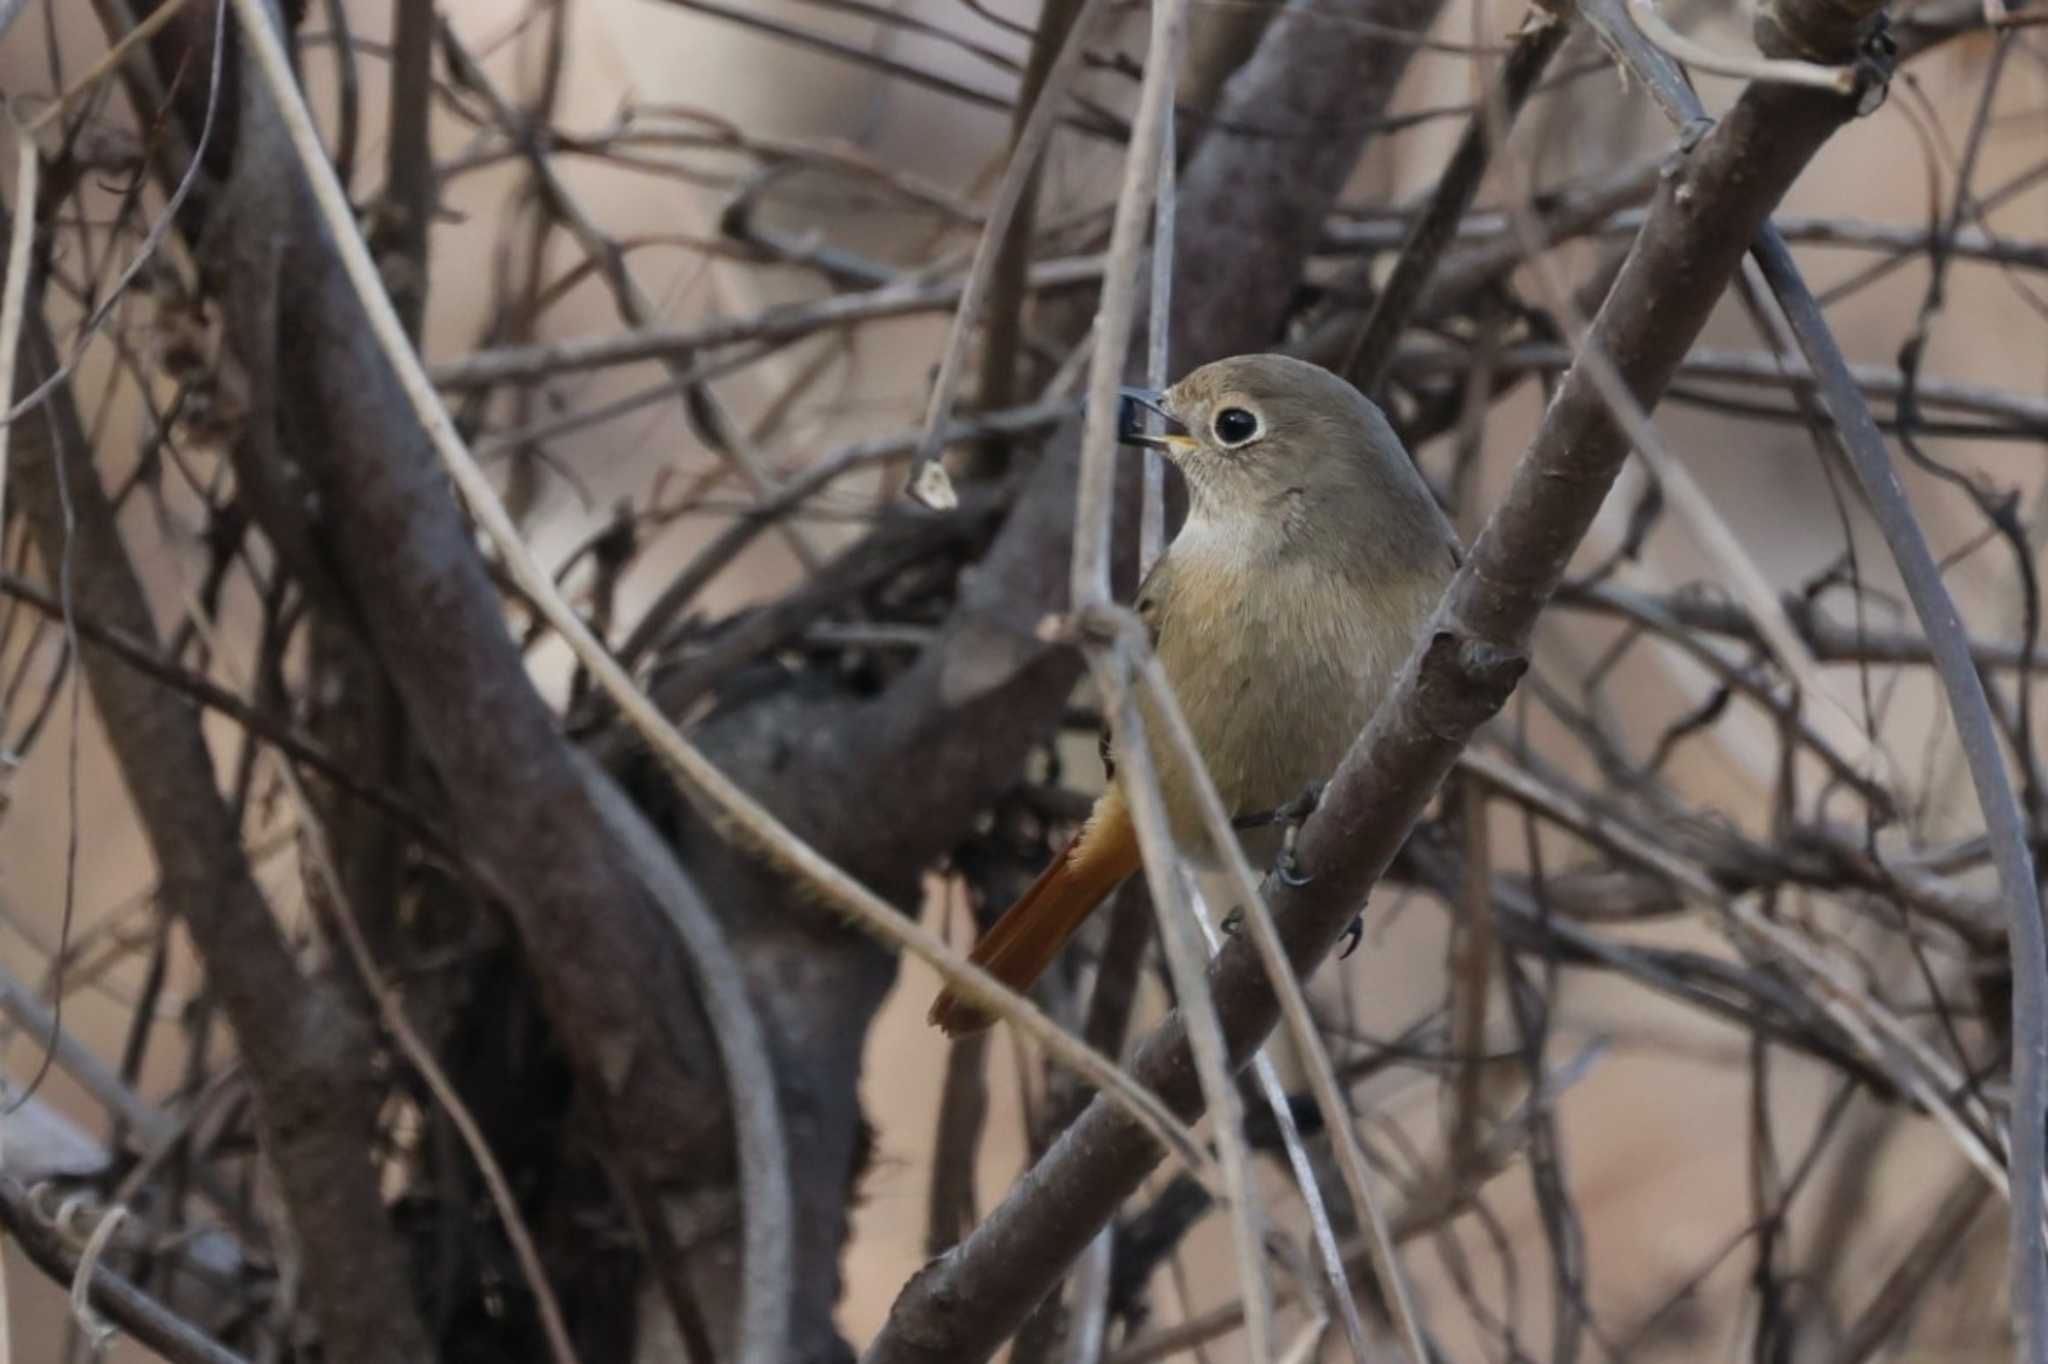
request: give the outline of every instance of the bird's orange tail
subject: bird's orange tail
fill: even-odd
[[[1023,992],[1037,979],[1089,915],[1141,862],[1135,831],[1118,792],[1113,786],[1100,798],[1088,821],[1023,895],[998,920],[971,950],[970,960],[1013,989]],[[941,992],[927,1019],[950,1036],[976,1032],[989,1027],[994,1018],[949,991]]]

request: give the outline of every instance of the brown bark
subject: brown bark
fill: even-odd
[[[88,1300],[92,1307],[105,1314],[125,1332],[169,1364],[248,1364],[244,1358],[220,1345],[186,1319],[124,1277],[98,1264],[89,1279]],[[58,1283],[73,1283],[81,1260],[80,1253],[57,1228],[44,1222],[32,1197],[12,1177],[0,1176],[0,1224],[28,1259]]]
[[[723,1090],[678,949],[644,887],[630,874],[582,785],[552,713],[528,680],[497,595],[413,412],[377,346],[303,183],[297,163],[259,79],[242,83],[246,107],[216,274],[238,359],[273,422],[252,428],[242,462],[295,467],[317,510],[309,535],[399,694],[413,735],[439,777],[469,864],[503,901],[591,1105],[634,1176],[658,1186],[677,1179],[712,1180],[729,1171]]]
[[[302,974],[250,872],[236,827],[219,792],[195,707],[91,639],[80,637],[82,667],[158,869],[159,902],[187,928],[248,1069],[267,1159],[276,1173],[293,1230],[300,1241],[310,1311],[329,1357],[337,1361],[427,1361],[433,1354],[412,1304],[409,1267],[387,1221],[369,1156],[374,1130],[369,1073],[372,1036],[332,983]],[[69,571],[74,609],[134,640],[156,640],[155,625],[92,461],[68,385],[59,385],[42,406],[15,423],[10,476],[51,576]],[[55,369],[55,351],[40,318],[31,307],[16,392],[27,392]]]
[[[603,840],[592,832],[579,796],[559,784],[558,737],[524,679],[463,526],[378,359],[370,352],[322,234],[307,223],[286,158],[263,150],[269,119],[244,119],[228,267],[235,341],[259,391],[278,395],[253,462],[274,472],[299,466],[323,513],[309,537],[403,697],[409,729],[456,801],[457,835],[508,902],[549,1009],[588,1078],[625,1059],[625,1092],[605,1095],[625,1129],[607,1133],[621,1151],[645,1151],[661,1135],[714,1156],[696,1171],[713,1231],[685,1250],[701,1301],[713,1316],[728,1309],[734,1257],[723,1100],[696,1017],[686,976],[635,894],[614,891]],[[902,904],[915,903],[920,870],[959,841],[976,811],[1005,787],[1070,694],[1079,660],[1037,639],[1040,618],[1065,606],[1076,430],[1057,436],[979,568],[967,574],[943,640],[877,699],[852,700],[758,682],[775,670],[747,675],[697,734],[704,750],[822,850]],[[1279,51],[1235,80],[1222,118],[1238,131],[1209,138],[1183,191],[1182,247],[1212,261],[1257,259],[1261,269],[1214,271],[1183,332],[1210,353],[1271,346],[1317,229],[1413,49],[1364,38],[1347,27],[1278,25]],[[726,927],[778,1052],[798,1206],[814,1212],[798,1225],[795,1357],[820,1359],[845,1350],[831,1330],[847,1194],[866,1150],[856,1091],[865,1029],[894,975],[891,958],[728,850],[713,831],[670,808],[679,849]],[[1393,0],[1372,8],[1380,22],[1427,25],[1439,0]],[[1285,195],[1285,214],[1246,219],[1243,205],[1261,188]],[[657,810],[671,794],[659,776],[638,786]]]
[[[1183,178],[1176,275],[1194,286],[1175,290],[1170,369],[1176,373],[1240,351],[1270,348],[1327,217],[1415,51],[1412,43],[1380,38],[1356,25],[1292,17],[1267,29],[1264,40],[1225,85],[1219,108]],[[1369,0],[1356,6],[1357,16],[1409,34],[1428,31],[1443,0]]]
[[[1299,858],[1311,881],[1300,889],[1269,879],[1268,899],[1298,970],[1320,962],[1387,866],[1471,733],[1500,708],[1521,674],[1529,631],[1621,467],[1628,441],[1582,364],[1569,372],[1511,486],[1454,582],[1427,644],[1410,663],[1398,688],[1344,760],[1300,839]],[[1592,332],[1639,402],[1655,403],[1761,224],[1806,161],[1853,111],[1851,102],[1807,89],[1751,88],[1719,126],[1674,166]],[[1161,1158],[1155,1142],[1120,1111],[1098,1100],[967,1240],[912,1279],[866,1358],[876,1364],[982,1359],[990,1354]],[[1230,942],[1212,971],[1212,989],[1235,1055],[1246,1058],[1276,1020],[1275,1002],[1249,942]],[[1200,1111],[1200,1093],[1177,1017],[1145,1044],[1132,1069],[1184,1116]]]

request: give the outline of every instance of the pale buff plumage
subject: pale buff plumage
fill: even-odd
[[[1196,370],[1163,396],[1161,404],[1189,433],[1158,442],[1187,478],[1191,504],[1186,522],[1140,589],[1137,604],[1211,776],[1231,815],[1252,815],[1284,805],[1327,775],[1385,694],[1457,564],[1456,539],[1384,416],[1349,383],[1315,366],[1279,355],[1226,359]],[[1119,765],[1082,830],[974,949],[974,960],[1015,988],[1028,986],[1085,918],[1139,863]],[[1198,866],[1217,861],[1201,822],[1191,782],[1147,702],[1145,720],[1176,842]],[[933,1021],[955,1033],[986,1026],[988,1018],[944,993],[931,1010]],[[1258,433],[1233,445],[1217,430],[1220,417],[1249,413]],[[1271,858],[1274,835],[1252,835],[1246,845],[1256,860]]]

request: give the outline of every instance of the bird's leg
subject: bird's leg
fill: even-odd
[[[1232,820],[1232,827],[1240,831],[1283,825],[1288,826],[1290,840],[1295,831],[1319,806],[1326,782],[1313,782],[1297,797],[1269,810],[1238,816]]]
[[[1270,810],[1237,817],[1231,822],[1234,829],[1245,830],[1284,825],[1285,829],[1282,849],[1274,869],[1285,884],[1297,888],[1308,884],[1308,877],[1300,871],[1295,859],[1294,850],[1300,827],[1319,806],[1326,783],[1318,781],[1312,783],[1296,798]]]
[[[1299,888],[1308,885],[1312,878],[1300,868],[1296,854],[1296,847],[1300,829],[1308,817],[1319,807],[1326,783],[1315,782],[1293,801],[1273,812],[1273,822],[1283,822],[1286,826],[1284,838],[1274,869],[1281,881],[1290,887]],[[1361,942],[1363,934],[1362,912],[1352,920],[1342,936],[1339,959],[1348,958]]]
[[[1326,783],[1318,781],[1310,784],[1294,799],[1272,809],[1234,818],[1231,827],[1240,831],[1282,825],[1285,829],[1281,850],[1273,869],[1283,883],[1294,888],[1306,886],[1312,879],[1299,868],[1294,849],[1301,825],[1319,806]],[[1222,920],[1221,929],[1225,934],[1233,934],[1241,927],[1243,910],[1241,906],[1230,911]]]

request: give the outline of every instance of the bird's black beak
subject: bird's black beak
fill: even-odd
[[[1157,415],[1172,427],[1180,430],[1181,424],[1164,405],[1164,395],[1160,391],[1134,387],[1122,387],[1119,392],[1118,439],[1122,443],[1157,449],[1172,457],[1189,439],[1183,434],[1153,434],[1145,430],[1147,412]]]

